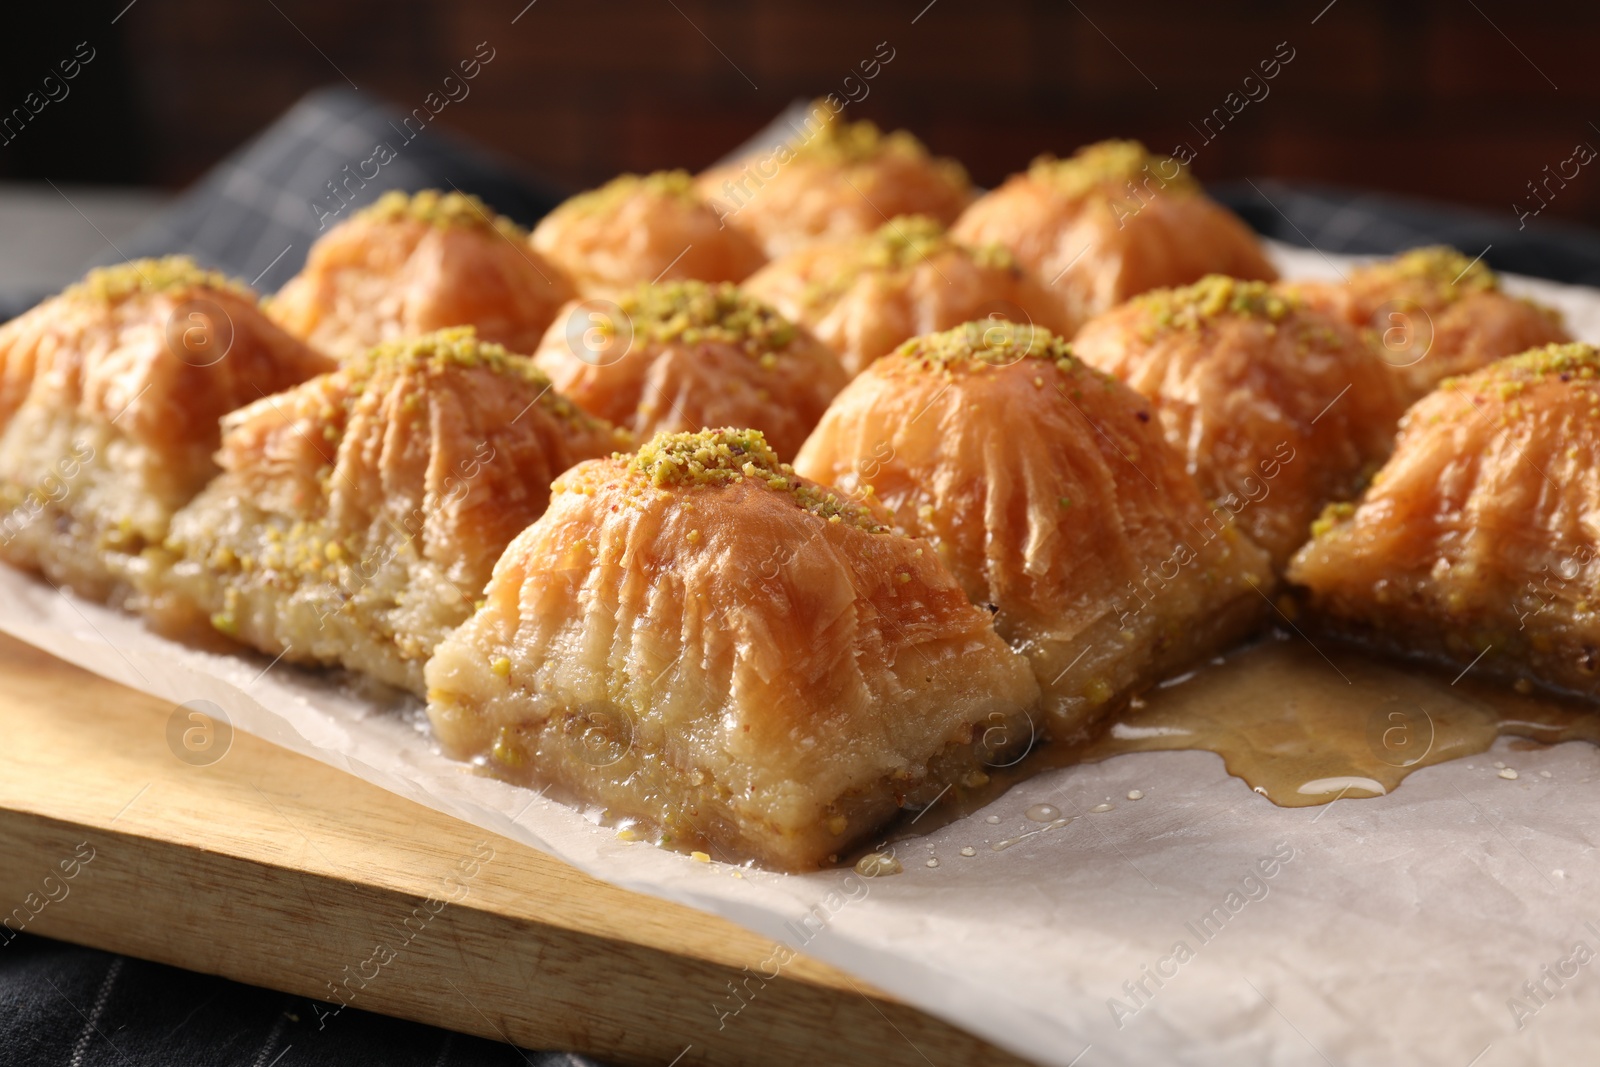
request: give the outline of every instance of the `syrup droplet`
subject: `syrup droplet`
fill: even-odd
[[[961,856],[968,857],[972,857],[976,855],[976,849],[972,846],[964,846],[959,850]]]
[[[1108,802],[1096,805],[1088,810],[1092,813],[1101,813],[1108,812],[1114,809],[1114,805]]]
[[[1001,821],[999,816],[995,815],[986,816],[985,822],[989,824],[997,824]]]
[[[1058,818],[1035,829],[1027,831],[1013,838],[1001,840],[992,844],[991,849],[997,852],[1003,851],[1027,839],[1068,824],[1073,820],[1069,818]]]
[[[1519,777],[1518,772],[1512,768],[1507,767],[1500,770],[1498,774],[1501,779],[1514,780]]]
[[[899,861],[890,853],[881,853],[873,852],[862,856],[855,865],[856,872],[866,877],[881,877],[895,875],[903,872],[903,868]]]
[[[1129,791],[1126,795],[1128,800],[1135,801],[1143,799],[1144,794],[1141,790],[1135,789]]]
[[[935,857],[931,857],[926,862],[925,866],[928,868],[936,868],[940,865],[940,861]]]
[[[1031,821],[1045,823],[1059,818],[1061,813],[1054,805],[1041,803],[1030,806],[1025,812],[1026,818]]]
[[[1547,770],[1542,770],[1538,772],[1540,777],[1548,779],[1553,777],[1552,773]]]

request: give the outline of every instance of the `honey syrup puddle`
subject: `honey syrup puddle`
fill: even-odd
[[[1127,752],[1187,749],[1209,750],[1221,756],[1228,771],[1280,807],[1323,805],[1339,797],[1372,797],[1393,791],[1408,774],[1427,766],[1482,753],[1504,734],[1548,744],[1577,739],[1600,744],[1600,708],[1547,694],[1523,694],[1499,682],[1472,679],[1470,671],[1444,671],[1413,662],[1384,659],[1373,653],[1319,640],[1316,648],[1303,639],[1277,636],[1245,648],[1149,691],[1087,743],[1046,757],[1049,761],[1096,762]]]
[[[954,789],[932,808],[916,814],[914,828],[903,822],[889,832],[890,842],[916,837],[987,807],[1013,785],[1046,769],[1102,761],[1130,752],[1200,750],[1218,753],[1229,773],[1278,806],[1301,807],[1387,794],[1417,769],[1486,752],[1499,736],[1517,736],[1544,745],[1579,739],[1600,745],[1600,706],[1543,693],[1522,694],[1506,684],[1416,662],[1396,659],[1319,638],[1315,647],[1297,635],[1272,635],[1158,686],[1109,719],[1087,741],[1042,746],[1012,767],[994,768],[982,786]]]

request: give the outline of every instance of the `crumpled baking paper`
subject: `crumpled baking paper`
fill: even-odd
[[[1138,753],[1037,775],[971,816],[894,847],[904,873],[869,879],[849,869],[796,876],[710,864],[619,837],[569,807],[476,774],[436,753],[416,717],[376,708],[324,678],[291,668],[193,650],[152,635],[136,620],[62,595],[34,578],[0,567],[0,630],[111,679],[178,704],[207,699],[223,708],[234,726],[352,773],[391,791],[554,855],[598,878],[725,917],[840,968],[1022,1056],[1046,1064],[1434,1064],[1457,1067],[1586,1061],[1600,1040],[1600,751],[1581,742],[1529,750],[1502,739],[1490,753],[1417,771],[1390,795],[1298,810],[1276,807],[1227,774],[1218,756],[1200,751]],[[1562,307],[1576,336],[1600,342],[1600,292],[1512,278],[1508,287]],[[1333,277],[1352,260],[1275,246],[1286,277]],[[700,1007],[707,1029],[751,1024],[733,996]],[[1039,802],[1053,805],[1072,821],[1053,826],[1024,817]],[[1520,770],[1515,781],[1498,776],[1497,759]],[[1028,835],[1000,852],[992,844]]]

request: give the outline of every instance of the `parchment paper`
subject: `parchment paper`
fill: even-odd
[[[847,870],[792,877],[708,863],[619,838],[572,809],[473,773],[437,754],[415,718],[376,709],[325,679],[287,667],[193,651],[148,633],[137,620],[60,594],[40,581],[0,566],[0,629],[104,676],[176,703],[213,700],[236,727],[348,771],[389,790],[547,852],[614,884],[716,913],[835,965],[1023,1056],[1046,1064],[1436,1064],[1452,1067],[1588,1061],[1600,1037],[1600,863],[1594,844],[1600,809],[1600,751],[1582,742],[1523,752],[1501,741],[1491,753],[1418,771],[1390,795],[1314,808],[1279,809],[1226,773],[1218,756],[1203,752],[1140,753],[1036,776],[973,816],[896,847],[904,874],[868,879]],[[1509,287],[1561,306],[1579,338],[1600,342],[1600,292],[1513,278]],[[1288,276],[1332,276],[1351,260],[1275,247]],[[729,1000],[683,1006],[708,1028],[760,1025]],[[997,852],[991,844],[1042,827],[1022,814],[1038,802],[1078,818]],[[1520,771],[1515,781],[1499,777],[1497,759]]]

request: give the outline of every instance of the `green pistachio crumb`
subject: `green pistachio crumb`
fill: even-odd
[[[448,193],[429,188],[410,195],[397,190],[384,193],[371,205],[357,213],[356,218],[384,222],[392,222],[410,219],[427,222],[439,227],[461,227],[495,231],[519,243],[527,237],[526,231],[511,220],[494,212],[479,197],[454,191]]]

